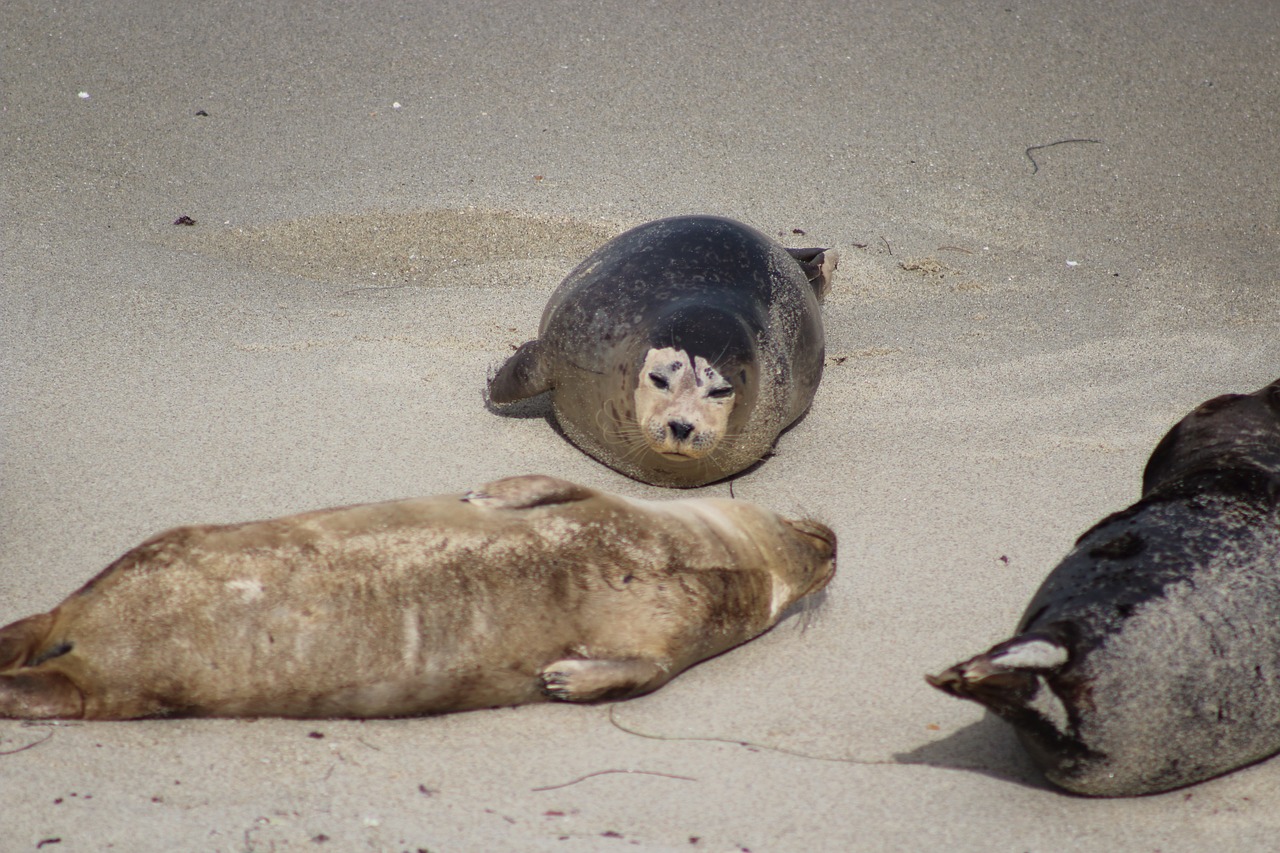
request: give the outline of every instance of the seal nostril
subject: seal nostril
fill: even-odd
[[[678,441],[684,441],[691,435],[694,429],[693,425],[681,420],[672,420],[668,422],[668,427],[673,437]]]

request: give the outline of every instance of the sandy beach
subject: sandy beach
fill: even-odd
[[[793,246],[836,246],[842,266],[825,308],[827,367],[814,404],[766,462],[732,482],[735,497],[827,522],[840,536],[839,571],[820,610],[691,670],[651,696],[611,705],[552,704],[415,719],[366,721],[192,720],[36,725],[0,720],[0,851],[416,851],[1273,850],[1280,825],[1280,759],[1169,795],[1110,801],[1070,797],[1044,783],[1002,722],[932,689],[922,679],[1009,636],[1032,593],[1083,530],[1137,498],[1143,464],[1164,432],[1203,399],[1256,389],[1280,375],[1280,19],[1274,3],[798,3],[280,4],[106,2],[66,6],[15,0],[0,8],[0,139],[4,152],[0,285],[0,624],[49,608],[147,535],[180,524],[242,521],[349,503],[460,491],[508,474],[547,473],[636,497],[674,496],[615,474],[568,444],[537,408],[506,418],[485,409],[484,380],[536,327],[547,296],[583,255],[630,225],[685,212],[733,216]],[[728,496],[727,482],[695,493]]]

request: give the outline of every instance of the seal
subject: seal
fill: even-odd
[[[1039,588],[1012,638],[927,680],[947,693],[979,702],[1015,726],[1024,745],[1050,781],[1073,792],[1098,796],[1127,796],[1160,792],[1205,780],[1280,752],[1280,384],[1279,380],[1249,395],[1225,395],[1206,402],[1175,426],[1156,447],[1144,471],[1142,499],[1087,531]]]
[[[707,216],[685,216],[649,222],[610,240],[576,267],[553,293],[542,315],[538,339],[523,344],[492,377],[488,387],[489,401],[500,406],[550,391],[555,417],[567,438],[603,464],[637,480],[661,486],[692,487],[723,479],[766,457],[780,433],[808,410],[824,369],[824,337],[818,302],[829,291],[837,261],[835,252],[823,249],[786,249],[754,229],[729,219]]]
[[[125,719],[165,715],[327,717],[402,716],[556,700],[585,701],[631,697],[654,690],[693,664],[753,638],[773,626],[793,602],[824,587],[836,570],[834,532],[813,520],[787,520],[747,502],[705,499],[653,502],[622,498],[542,475],[502,479],[468,493],[325,510],[242,525],[181,527],[155,536],[123,556],[55,608],[0,629],[0,717]]]

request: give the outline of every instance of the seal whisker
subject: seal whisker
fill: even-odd
[[[826,603],[826,597],[829,593],[825,589],[817,593],[803,598],[797,606],[798,613],[797,626],[798,633],[802,635],[806,634],[809,628],[818,618]]]
[[[632,461],[638,458],[651,448],[648,441],[638,427],[623,424],[619,424],[614,434],[619,440],[624,449],[622,460]]]

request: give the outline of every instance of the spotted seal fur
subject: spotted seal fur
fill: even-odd
[[[767,456],[782,431],[808,410],[823,373],[824,339],[819,302],[830,287],[837,260],[834,251],[819,249],[786,249],[754,229],[729,219],[707,216],[684,216],[647,223],[610,240],[573,270],[554,293],[543,312],[538,339],[526,343],[502,365],[487,387],[491,402],[502,405],[550,391],[556,419],[568,438],[591,456],[632,478],[657,485],[683,487],[703,485],[735,474]]]
[[[981,703],[1009,722],[1049,780],[1070,791],[1095,796],[1122,796],[1155,793],[1202,781],[1280,752],[1280,384],[1279,380],[1249,395],[1222,395],[1203,404],[1175,426],[1156,447],[1145,469],[1141,500],[1088,530],[1037,591],[1012,638],[927,680],[947,693]]]

